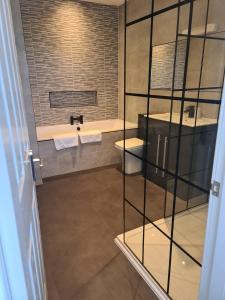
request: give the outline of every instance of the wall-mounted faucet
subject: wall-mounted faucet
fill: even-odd
[[[193,105],[187,107],[185,107],[187,108],[183,111],[188,113],[188,117],[190,118],[194,118],[195,116],[195,106]]]
[[[77,117],[71,116],[70,117],[70,124],[73,125],[74,125],[74,121],[76,121],[76,123],[84,124],[83,123],[83,115],[81,115]]]

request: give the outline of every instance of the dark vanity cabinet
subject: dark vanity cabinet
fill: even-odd
[[[195,128],[190,126],[182,126],[182,132],[180,140],[179,162],[178,169],[178,175],[177,196],[184,200],[188,200],[204,193],[204,190],[209,191],[216,136],[217,124],[201,126]],[[179,131],[179,124],[171,123],[153,118],[149,118],[148,123],[147,156],[147,178],[161,187],[166,189],[172,193],[174,192],[174,182],[175,182],[173,174],[176,174],[178,141]],[[138,129],[138,137],[146,141],[146,135],[147,119],[144,115],[140,114],[138,120],[139,120]]]

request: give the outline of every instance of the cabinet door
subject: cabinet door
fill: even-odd
[[[213,162],[213,158],[215,145],[216,136],[216,132],[212,131],[213,132],[203,132],[197,135],[196,135],[194,144],[193,145],[193,153],[192,157],[193,157],[191,165],[190,176],[189,180],[196,185],[207,190],[211,189],[210,188],[210,182]]]
[[[144,141],[146,140],[147,124],[147,119],[143,114],[139,114],[138,117],[138,129],[137,134],[138,138],[144,140]]]
[[[178,175],[182,178],[190,182],[190,186],[180,180],[178,189],[177,194],[181,199],[187,200],[198,196],[202,194],[202,191],[192,186],[191,183],[195,185],[208,191],[210,187],[210,181],[211,177],[213,156],[215,143],[216,133],[215,131],[209,132],[203,131],[201,132],[196,132],[195,134],[191,134],[185,135],[181,137],[181,141],[179,157],[179,171]],[[170,141],[170,148],[168,162],[168,170],[173,173],[175,173],[175,169],[177,156],[177,146],[178,138],[173,136]]]

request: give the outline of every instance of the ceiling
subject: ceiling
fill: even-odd
[[[124,0],[83,0],[83,1],[96,3],[108,5],[114,5],[119,6],[123,4],[124,2]]]

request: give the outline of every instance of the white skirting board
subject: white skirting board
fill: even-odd
[[[146,283],[160,300],[171,300],[163,290],[152,277],[145,269],[142,265],[129,249],[118,237],[114,239],[114,241],[119,248],[130,262],[136,270]]]

